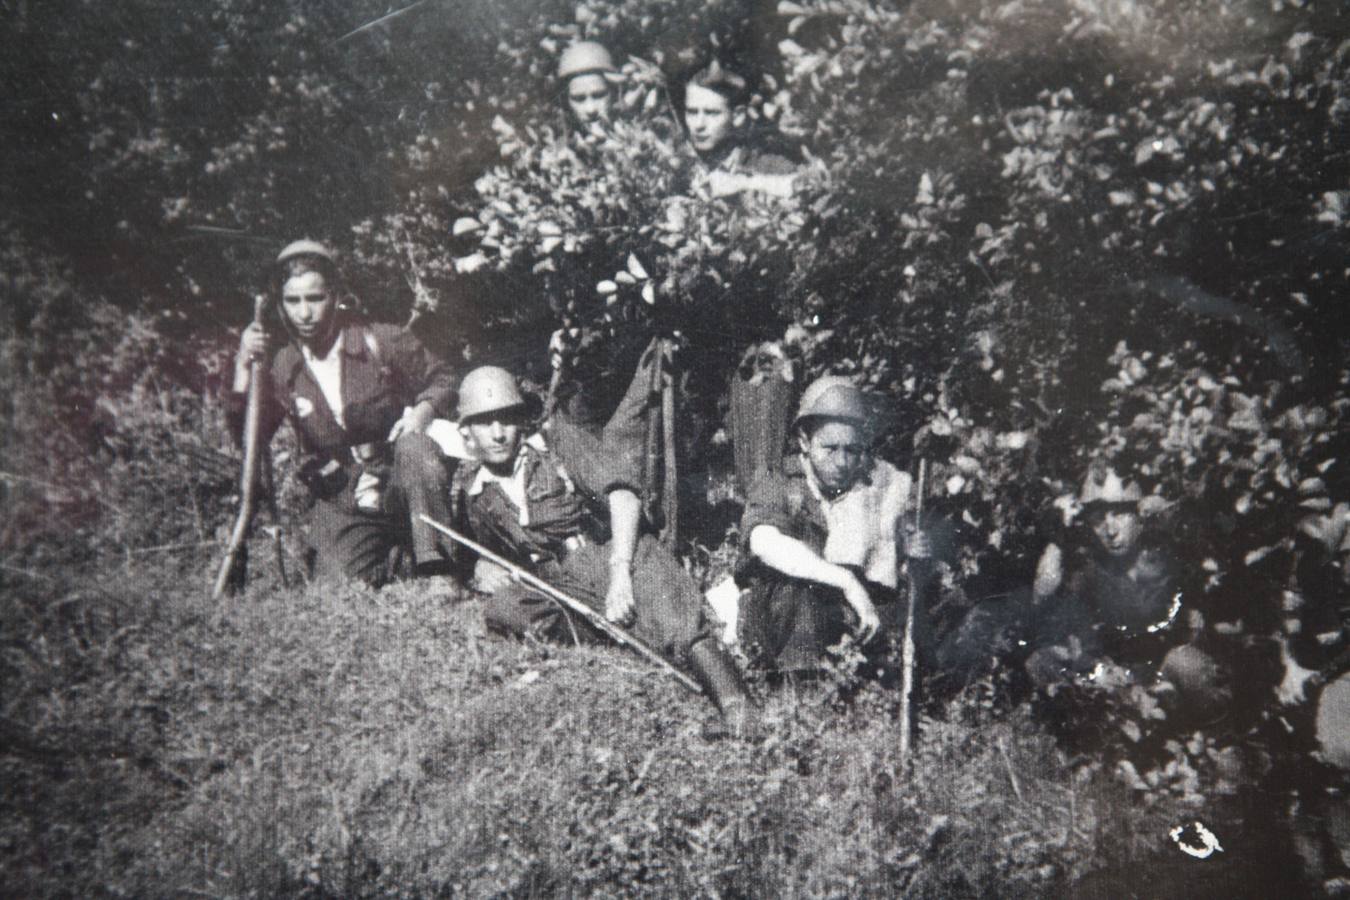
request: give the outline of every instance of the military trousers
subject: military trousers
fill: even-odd
[[[856,617],[839,590],[807,581],[785,577],[761,576],[750,587],[741,609],[740,641],[755,667],[785,673],[808,673],[822,668],[828,648],[837,644],[844,635],[853,631]],[[868,582],[867,587],[881,623],[877,636],[864,648],[870,657],[882,657],[892,652],[903,638],[909,593]],[[921,662],[931,656],[931,628],[921,602],[916,606],[914,620],[915,647]]]
[[[677,666],[687,666],[689,649],[696,641],[713,636],[700,590],[690,575],[668,549],[648,533],[640,537],[633,560],[633,590],[635,601],[635,619],[626,629]],[[560,603],[522,585],[513,582],[496,590],[485,603],[485,620],[490,630],[500,634],[519,636],[530,635],[556,640],[596,640],[601,635],[579,616],[567,612]],[[542,562],[535,575],[603,615],[609,583],[609,544],[587,543],[569,552],[562,560]]]
[[[400,434],[393,446],[392,461],[381,488],[383,495],[379,508],[365,509],[358,505],[354,494],[355,472],[344,490],[329,498],[319,500],[312,512],[309,533],[315,581],[356,580],[378,586],[408,567],[422,567],[432,564],[448,564],[452,553],[446,539],[418,518],[424,514],[442,523],[450,521],[449,487],[451,470],[437,443],[423,433]]]

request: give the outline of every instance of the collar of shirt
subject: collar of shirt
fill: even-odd
[[[901,506],[900,485],[895,477],[888,477],[880,467],[886,465],[871,458],[846,489],[828,499],[821,490],[809,460],[804,457],[800,460],[808,489],[818,502],[826,527],[826,542],[821,554],[828,562],[860,568],[869,580],[891,587],[897,584],[898,578],[895,536]]]
[[[345,428],[341,387],[342,381],[342,357],[345,333],[340,332],[324,356],[316,356],[307,345],[301,344],[300,348],[303,360],[316,381],[325,400],[339,425]]]
[[[827,496],[821,487],[809,459],[805,454],[800,454],[799,460],[802,473],[812,496],[822,505],[822,509],[826,511],[860,486],[868,486],[872,485],[871,473],[872,465],[870,461],[860,469],[851,483],[846,488],[831,496]]]
[[[530,450],[542,455],[547,452],[547,446],[542,435],[535,433],[524,440],[518,452],[510,474],[504,476],[494,473],[485,465],[480,464],[466,491],[467,496],[472,497],[478,496],[489,483],[495,483],[518,510],[518,522],[523,528],[530,524],[527,494],[527,476]]]

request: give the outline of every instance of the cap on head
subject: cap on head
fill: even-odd
[[[291,259],[303,256],[313,256],[324,260],[333,265],[336,261],[334,252],[322,243],[309,239],[302,239],[291,242],[283,248],[276,258],[276,264],[282,265]]]
[[[563,80],[582,74],[596,72],[612,72],[616,70],[610,52],[602,45],[593,41],[581,41],[572,44],[565,49],[559,60],[558,77]]]
[[[460,421],[488,413],[524,406],[526,401],[520,392],[513,375],[505,369],[494,366],[482,366],[468,373],[460,384],[458,410]]]
[[[1079,499],[1080,504],[1086,507],[1093,504],[1112,505],[1137,504],[1143,499],[1142,490],[1136,481],[1125,482],[1113,469],[1108,468],[1100,470],[1090,470],[1083,484]]]
[[[853,422],[865,428],[871,420],[864,393],[843,376],[826,376],[819,378],[806,388],[801,398],[798,411],[793,421],[794,427],[799,427],[807,420],[818,417],[839,419]]]

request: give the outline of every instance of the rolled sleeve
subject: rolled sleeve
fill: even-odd
[[[567,470],[583,492],[601,498],[613,490],[626,489],[640,495],[642,490],[641,445],[635,449],[612,439],[600,440],[583,428],[564,419],[555,419],[550,426],[549,440],[564,461]]]
[[[740,528],[743,552],[749,553],[749,538],[755,527],[768,524],[791,537],[793,530],[793,517],[789,498],[791,489],[785,476],[776,472],[760,471],[750,486]]]

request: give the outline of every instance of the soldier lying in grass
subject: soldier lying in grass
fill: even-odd
[[[659,352],[647,353],[625,397],[599,439],[559,414],[533,432],[530,427],[526,403],[509,371],[487,365],[470,372],[460,388],[460,431],[479,462],[462,467],[455,481],[456,506],[478,541],[624,626],[674,664],[691,672],[722,714],[704,730],[707,737],[746,736],[753,727],[754,711],[738,670],[709,625],[699,587],[672,553],[643,528],[640,498],[643,417],[652,402],[650,366],[662,364]],[[591,637],[585,623],[546,598],[506,579],[498,579],[490,588],[484,614],[489,628],[499,633],[565,639],[570,635]]]

